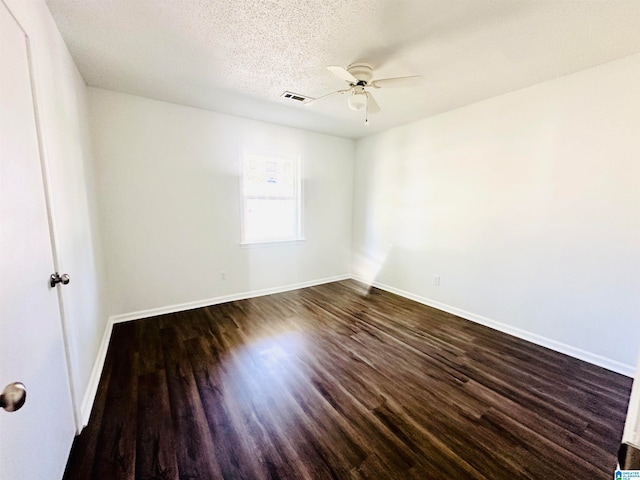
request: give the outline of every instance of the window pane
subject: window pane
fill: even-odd
[[[247,240],[254,241],[259,241],[283,239],[291,239],[297,237],[297,221],[296,202],[292,199],[285,200],[275,199],[246,199],[245,222],[245,236]]]
[[[262,157],[255,155],[248,155],[244,158],[246,159],[244,174],[244,194],[248,196],[264,196],[293,197],[295,193],[296,182],[294,160],[292,159],[267,157]]]

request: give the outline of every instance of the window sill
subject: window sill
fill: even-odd
[[[287,245],[293,245],[302,244],[307,240],[304,238],[297,238],[299,239],[283,240],[262,241],[246,242],[242,242],[241,241],[239,245],[243,248],[264,247],[271,247]]]

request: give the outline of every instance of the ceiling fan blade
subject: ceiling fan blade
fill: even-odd
[[[329,66],[325,67],[336,76],[350,83],[357,83],[358,79],[355,77],[345,69],[341,67],[337,66]]]
[[[367,99],[367,107],[368,113],[373,114],[380,113],[381,109],[379,105],[371,93],[367,92],[366,91]]]
[[[350,88],[348,89],[340,90],[331,92],[329,93],[308,101],[304,103],[305,106],[309,106],[318,101],[321,100],[328,98],[337,94],[343,94],[350,91],[352,89]]]
[[[419,86],[424,83],[424,78],[421,76],[409,76],[405,77],[401,77],[382,79],[373,81],[370,85],[376,88],[401,87],[406,87]]]

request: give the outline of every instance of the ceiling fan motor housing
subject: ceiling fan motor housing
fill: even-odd
[[[372,69],[369,65],[359,64],[357,65],[352,65],[347,68],[347,71],[352,75],[359,81],[357,84],[362,86],[366,86],[371,81],[372,77]],[[361,83],[364,82],[364,85]]]

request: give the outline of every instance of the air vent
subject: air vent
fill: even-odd
[[[286,91],[281,94],[282,99],[283,98],[288,99],[302,103],[313,99],[311,97],[307,97],[302,95],[287,91]]]

